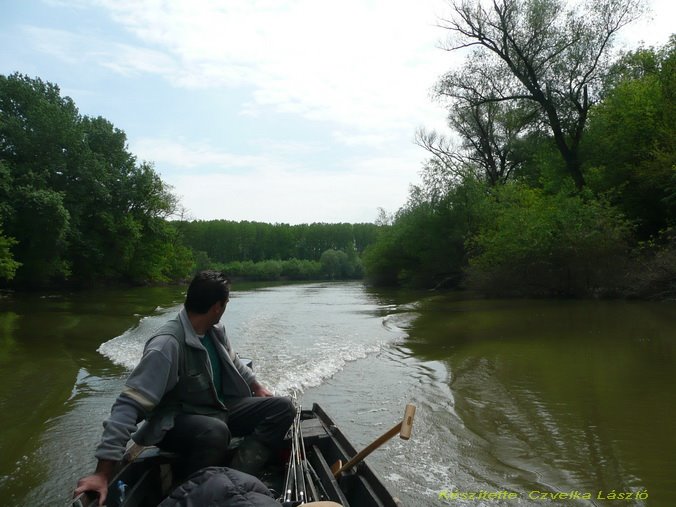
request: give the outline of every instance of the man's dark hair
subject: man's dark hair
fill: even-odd
[[[199,272],[193,279],[189,285],[184,306],[188,312],[200,314],[205,314],[216,302],[223,302],[227,300],[229,296],[230,282],[226,274],[216,271],[209,270]]]

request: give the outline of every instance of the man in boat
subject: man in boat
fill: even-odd
[[[290,399],[275,396],[257,380],[253,372],[239,358],[232,348],[223,325],[220,321],[229,300],[230,282],[224,274],[216,271],[204,271],[196,275],[188,289],[184,306],[178,316],[165,324],[147,341],[142,358],[127,380],[124,389],[112,407],[110,416],[104,423],[103,437],[95,452],[98,462],[95,473],[79,480],[75,495],[85,491],[98,492],[101,506],[105,502],[108,482],[112,477],[115,466],[122,458],[130,438],[140,445],[156,445],[162,449],[180,453],[175,473],[179,480],[204,467],[225,465],[227,449],[231,436],[245,436],[229,466],[254,475],[260,471],[272,452],[282,441],[294,418],[295,410]],[[147,421],[137,431],[137,424],[142,420]]]

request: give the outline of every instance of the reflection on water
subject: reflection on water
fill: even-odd
[[[279,393],[301,390],[304,404],[321,403],[358,448],[365,446],[400,420],[407,402],[417,406],[413,437],[408,443],[395,438],[367,459],[407,506],[443,505],[437,496],[443,490],[469,493],[510,491],[518,495],[511,500],[457,500],[452,504],[477,506],[584,505],[614,505],[606,500],[534,500],[528,496],[531,491],[553,492],[649,491],[648,502],[623,501],[622,505],[668,505],[676,495],[676,443],[674,433],[676,373],[674,366],[676,304],[576,301],[461,301],[457,296],[368,290],[356,283],[291,285],[235,291],[224,318],[236,350],[253,358],[260,378]],[[150,333],[179,310],[183,289],[170,287],[69,295],[47,298],[29,296],[0,300],[0,505],[63,505],[77,478],[94,468],[93,453],[104,419]]]
[[[410,333],[409,345],[416,357],[440,359],[447,365],[457,413],[466,428],[480,439],[483,455],[479,467],[487,463],[506,467],[506,480],[495,482],[496,474],[487,477],[486,488],[514,487],[516,491],[571,491],[592,492],[595,497],[599,491],[649,491],[648,505],[663,505],[676,495],[673,421],[676,416],[674,350],[676,343],[676,306],[672,303],[639,303],[584,301],[453,301],[441,298],[428,300]],[[582,505],[600,504],[598,500],[578,502]],[[625,505],[644,505],[630,500]]]

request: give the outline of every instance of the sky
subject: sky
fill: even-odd
[[[426,153],[413,142],[418,127],[445,131],[445,111],[431,97],[431,89],[442,74],[462,63],[463,55],[439,49],[447,34],[435,25],[450,11],[446,0],[183,0],[0,0],[0,75],[17,72],[58,84],[63,94],[71,97],[83,115],[102,116],[127,133],[128,148],[139,160],[150,161],[179,198],[188,218],[262,221],[267,223],[374,222],[380,207],[391,214],[405,204],[410,186],[417,183]],[[651,14],[623,31],[620,46],[628,50],[640,44],[663,45],[674,28],[676,1],[651,0]]]

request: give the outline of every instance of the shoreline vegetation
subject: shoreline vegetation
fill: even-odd
[[[528,10],[554,4],[552,0],[537,4],[510,0],[517,8],[501,17],[500,13],[455,7],[454,19],[445,28],[477,46],[462,68],[445,74],[436,86],[436,97],[448,113],[448,126],[454,137],[420,129],[415,140],[430,154],[422,169],[422,183],[411,188],[407,203],[392,215],[382,210],[375,223],[290,225],[253,222],[183,220],[186,212],[150,162],[140,162],[128,151],[126,134],[104,118],[83,116],[57,85],[23,75],[0,76],[0,289],[68,288],[169,283],[187,279],[198,269],[222,269],[238,280],[272,281],[364,279],[368,284],[461,290],[485,296],[676,299],[676,35],[662,48],[640,48],[614,56],[590,38],[575,41],[586,46],[552,55],[535,54],[532,61],[515,62],[508,58],[535,33],[542,37],[541,47],[558,48],[567,35],[547,11],[537,16]],[[522,74],[539,59],[557,61],[549,72]],[[513,47],[502,47],[500,33],[514,24]],[[495,33],[477,34],[472,31],[477,26],[491,26]],[[589,71],[578,76],[570,70]]]

